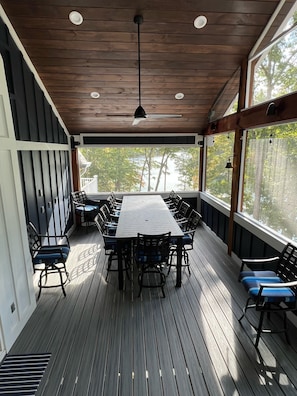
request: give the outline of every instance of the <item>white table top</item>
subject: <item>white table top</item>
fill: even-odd
[[[116,233],[116,238],[137,238],[137,233],[150,234],[159,234],[166,233],[170,231],[172,236],[177,237],[182,237],[183,233],[179,226],[160,195],[135,195],[123,196],[123,199],[120,215]]]

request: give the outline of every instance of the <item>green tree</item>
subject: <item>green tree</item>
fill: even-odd
[[[255,219],[288,237],[294,240],[297,236],[297,229],[296,225],[297,213],[296,200],[297,188],[296,184],[297,158],[297,123],[280,125],[249,131],[248,141],[246,153],[246,163],[244,187],[244,211],[250,215]]]
[[[297,90],[297,82],[296,78],[297,68],[297,34],[295,29],[285,36],[270,48],[268,48],[267,52],[258,59],[255,66],[254,79],[254,85],[253,102],[254,104],[266,101],[272,98],[280,96]],[[297,13],[294,14],[292,23],[297,22]]]
[[[139,166],[130,160],[131,156],[131,149],[117,148],[84,148],[80,151],[91,164],[84,176],[87,177],[93,177],[94,175],[98,175],[98,191],[130,191],[136,188],[139,183]]]
[[[180,183],[181,189],[191,189],[198,190],[199,180],[199,174],[198,170],[199,166],[199,157],[200,149],[195,147],[184,150],[180,150],[178,155],[175,156],[176,167],[179,171],[180,176]]]
[[[175,165],[177,173],[177,184],[183,190],[190,189],[194,189],[198,187],[198,147],[187,149],[160,147],[146,147],[136,148],[86,148],[80,149],[81,153],[91,165],[84,174],[84,177],[89,177],[98,176],[98,191],[143,191],[144,187],[148,191],[158,191],[167,189],[167,177],[169,174],[169,160],[172,168],[172,161]]]
[[[228,204],[230,204],[231,190],[232,170],[225,168],[226,164],[229,159],[233,162],[234,133],[216,135],[214,138],[214,145],[207,147],[207,162],[206,187],[206,191]]]

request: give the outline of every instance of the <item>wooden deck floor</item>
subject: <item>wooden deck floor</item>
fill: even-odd
[[[63,297],[59,289],[48,289],[43,292],[33,315],[10,353],[35,353],[48,352],[52,354],[50,362],[38,391],[38,395],[93,396],[130,396],[193,395],[197,396],[242,395],[297,395],[297,364],[296,327],[290,326],[292,345],[287,345],[282,334],[266,334],[260,339],[259,354],[254,347],[255,332],[244,319],[242,327],[237,321],[247,296],[241,285],[237,282],[238,266],[226,253],[226,246],[205,227],[201,225],[195,234],[195,250],[191,252],[191,276],[183,272],[182,288],[175,288],[175,271],[170,272],[166,286],[166,298],[162,298],[159,289],[144,289],[141,298],[137,297],[138,289],[136,283],[125,279],[125,290],[120,292],[117,288],[117,273],[112,273],[106,283],[106,258],[102,249],[102,241],[95,229],[89,233],[77,232],[71,238],[71,252],[68,265],[72,281],[66,286],[67,298]]]

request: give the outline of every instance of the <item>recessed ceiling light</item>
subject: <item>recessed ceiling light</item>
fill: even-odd
[[[94,91],[95,92],[91,92],[90,95],[92,98],[96,99],[100,97],[100,94],[98,92]]]
[[[203,15],[199,15],[201,16],[196,17],[194,21],[194,24],[195,28],[200,29],[206,26],[207,22],[207,18]]]
[[[69,19],[73,24],[78,25],[82,24],[83,20],[83,17],[79,12],[75,11],[71,11],[69,14]]]
[[[184,98],[184,94],[180,92],[181,93],[176,93],[175,98],[175,99],[180,100]]]

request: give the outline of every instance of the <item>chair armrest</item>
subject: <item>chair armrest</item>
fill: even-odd
[[[265,283],[261,284],[260,282],[260,290],[263,290],[265,288],[275,288],[275,289],[279,288],[283,288],[287,287],[291,288],[293,287],[297,287],[297,281],[291,281],[289,282],[268,283]]]
[[[115,235],[111,235],[104,233],[102,235],[103,238],[108,238],[106,239],[117,241],[117,239]]]
[[[185,232],[188,221],[187,219],[179,220],[180,219],[175,219],[178,225],[181,229],[184,233]]]
[[[110,213],[110,218],[115,220],[113,221],[115,222],[119,219],[119,215],[112,213]]]
[[[189,234],[193,237],[196,231],[196,229],[190,229],[192,230],[188,230],[184,231],[184,235]]]
[[[267,298],[271,302],[276,302],[279,304],[282,300],[286,304],[294,304],[294,308],[295,310],[296,298],[296,293],[291,289],[297,286],[297,281],[289,281],[291,282],[265,283],[260,283],[257,297],[256,304],[257,309],[262,309],[263,299]]]
[[[239,272],[243,271],[243,270],[245,266],[254,271],[255,270],[274,270],[276,267],[278,263],[279,259],[279,257],[275,256],[277,257],[258,259],[242,259],[241,267]]]
[[[50,244],[51,243],[45,244],[43,243],[43,239],[47,239],[50,243],[50,239],[54,239],[55,241],[55,245],[62,245],[60,246],[67,244],[68,248],[70,246],[69,239],[67,235],[66,234],[62,234],[60,235],[39,235],[39,237],[42,242],[42,246],[54,246]],[[57,240],[60,239],[60,240],[58,243]],[[64,242],[65,240],[65,244]]]
[[[84,203],[84,204],[98,206],[100,204],[100,200],[96,201],[98,200],[87,199]]]
[[[57,253],[62,254],[63,252],[63,247],[66,247],[62,245],[58,246],[59,245],[44,245],[41,247],[42,248],[34,251],[38,252],[42,251],[43,254],[48,254]]]
[[[72,200],[73,204],[76,206],[86,206],[85,203],[83,203],[79,201]]]
[[[118,223],[117,222],[107,221],[104,223],[106,227],[117,227]]]

